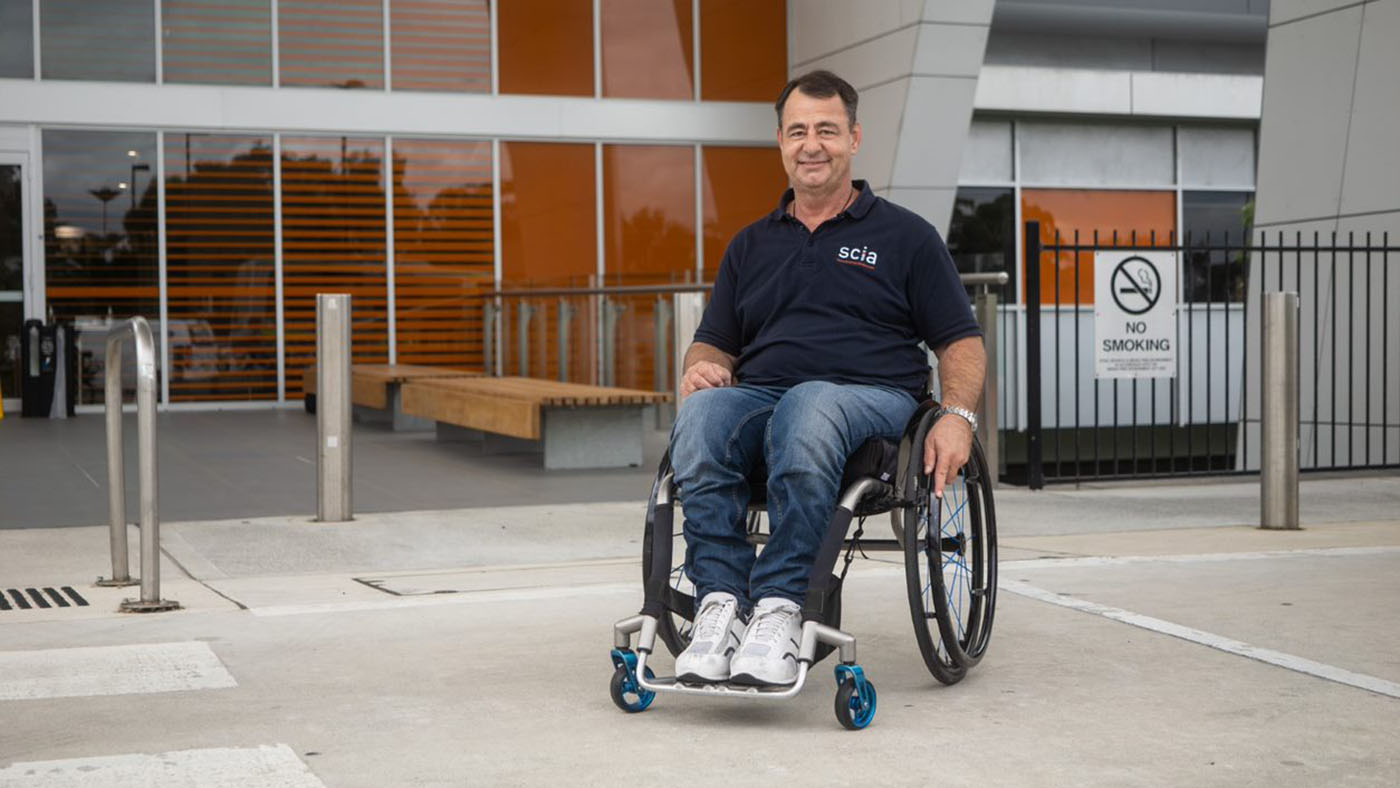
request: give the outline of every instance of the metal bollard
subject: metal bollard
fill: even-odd
[[[535,309],[529,302],[522,299],[517,304],[517,375],[521,377],[530,377],[530,342],[531,324]]]
[[[703,292],[687,292],[672,295],[673,309],[674,340],[672,346],[674,355],[673,372],[673,391],[675,398],[674,404],[678,409],[680,404],[679,396],[681,379],[684,374],[684,357],[692,341],[703,316],[705,301]]]
[[[569,381],[570,361],[570,326],[575,310],[565,297],[559,297],[557,301],[557,312],[556,335],[558,364],[557,373],[557,379],[561,382]]]
[[[125,511],[122,423],[122,394],[121,379],[123,342],[130,335],[136,347],[138,450],[141,574],[139,600],[124,600],[119,607],[122,612],[156,612],[179,609],[178,602],[160,599],[158,490],[155,411],[157,379],[154,343],[149,325],[144,317],[133,317],[109,331],[106,341],[104,395],[105,399],[109,489],[110,544],[112,552],[113,576],[112,580],[99,580],[98,585],[119,586],[132,584],[128,569]]]
[[[318,435],[317,458],[317,520],[323,522],[344,522],[352,519],[352,471],[351,382],[350,371],[351,349],[351,296],[347,294],[317,294],[317,419]]]
[[[999,454],[999,428],[997,363],[998,345],[997,294],[983,290],[975,296],[975,313],[983,331],[983,341],[987,362],[983,390],[982,417],[979,424],[979,439],[983,448],[991,483],[995,486],[998,482],[1000,465]]]
[[[1298,296],[1293,291],[1264,293],[1262,314],[1263,346],[1261,365],[1262,406],[1261,431],[1261,529],[1299,529],[1298,495],[1299,491],[1298,431],[1299,425]]]

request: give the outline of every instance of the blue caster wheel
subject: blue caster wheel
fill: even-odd
[[[655,693],[642,688],[637,681],[635,672],[636,660],[636,653],[615,651],[611,653],[616,667],[610,682],[610,694],[614,703],[622,710],[631,713],[641,712],[648,708],[655,697]],[[646,679],[654,678],[653,671],[648,667],[645,672]]]
[[[837,667],[838,685],[834,707],[835,714],[838,720],[847,730],[859,730],[869,726],[876,712],[877,695],[874,685],[864,677],[859,667],[842,665]]]

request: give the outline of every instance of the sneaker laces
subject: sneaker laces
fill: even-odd
[[[719,601],[713,601],[704,606],[695,620],[694,628],[691,634],[691,642],[719,641],[725,636],[730,615],[737,605],[737,600],[732,598]]]
[[[792,607],[782,606],[766,610],[755,615],[753,641],[764,644],[777,643],[781,646],[781,639],[787,628],[788,623],[799,611]]]

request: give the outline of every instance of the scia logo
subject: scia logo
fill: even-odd
[[[849,261],[858,264],[862,264],[869,267],[875,267],[877,258],[877,252],[871,250],[867,247],[841,247],[838,252],[838,261]]]

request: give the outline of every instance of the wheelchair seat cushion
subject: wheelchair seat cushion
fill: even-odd
[[[862,444],[848,457],[838,491],[844,491],[859,478],[872,477],[884,482],[893,483],[897,472],[898,456],[898,439],[873,436]],[[766,467],[761,464],[749,475],[750,493],[750,507],[761,507],[766,501],[766,488],[767,474]]]

